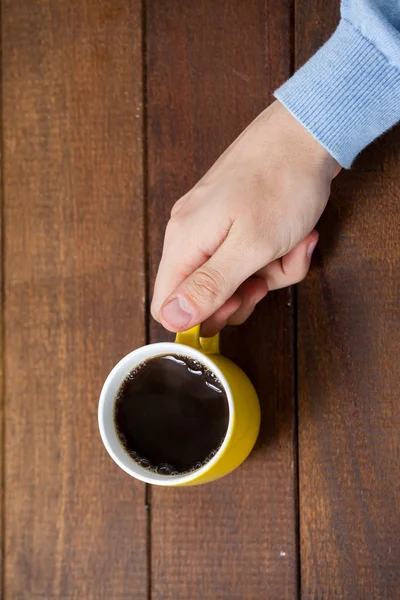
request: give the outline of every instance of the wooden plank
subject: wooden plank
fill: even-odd
[[[400,517],[398,462],[400,451],[400,405],[399,401],[400,311],[398,302],[400,271],[398,180],[399,176],[400,132],[398,128],[366,151],[351,171],[340,175],[334,186],[331,201],[319,227],[321,236],[316,255],[316,267],[298,291],[299,329],[299,434],[301,538],[301,589],[303,598],[349,598],[353,599],[398,598],[400,547],[398,528]],[[303,2],[296,16],[297,64],[304,62],[329,35],[338,19],[338,2]]]
[[[4,306],[5,302],[4,285],[4,215],[3,188],[3,147],[0,143],[0,240],[0,466],[0,566],[0,600],[4,599],[4,526],[5,474],[4,432],[5,430],[5,391],[4,368],[5,359],[4,336]],[[3,137],[2,133],[3,129],[1,121],[0,124],[1,139]],[[2,36],[0,31],[0,41]]]
[[[198,488],[177,490],[152,488],[152,580],[153,600],[167,599],[242,600],[267,597],[271,600],[297,597],[296,490],[294,444],[294,408],[292,358],[293,338],[291,295],[287,291],[271,295],[245,327],[224,332],[223,350],[249,373],[259,392],[263,413],[263,427],[257,449],[241,468],[224,480]],[[181,2],[164,0],[148,4],[147,23],[148,154],[149,162],[149,228],[151,279],[153,284],[162,246],[164,230],[172,204],[196,182],[225,148],[266,105],[272,92],[290,73],[290,2],[264,1]],[[151,341],[165,339],[165,333],[152,322]]]
[[[108,0],[55,1],[2,0],[3,35],[5,180],[6,334],[6,532],[5,599],[90,600],[132,598],[147,599],[145,487],[133,481],[114,465],[102,446],[97,427],[97,401],[103,381],[117,359],[145,341],[144,322],[141,19],[140,1]]]

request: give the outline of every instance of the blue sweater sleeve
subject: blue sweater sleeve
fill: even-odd
[[[400,120],[400,0],[343,0],[341,4],[341,19],[338,27],[332,36],[320,50],[282,86],[275,93],[275,97],[283,103],[286,107],[330,153],[344,167],[349,167],[359,152],[372,141]]]

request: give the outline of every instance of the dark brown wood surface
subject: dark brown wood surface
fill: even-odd
[[[144,488],[117,469],[102,447],[97,428],[97,402],[102,383],[115,362],[132,348],[144,343],[143,205],[141,51],[141,2],[83,0],[78,2],[4,0],[3,5],[3,87],[4,157],[6,373],[5,570],[4,599],[114,600],[134,598],[140,600],[147,598],[146,518]]]
[[[171,205],[197,181],[242,129],[271,101],[271,93],[327,39],[337,24],[339,1],[217,0],[129,0],[1,0],[2,26],[2,203],[2,289],[0,329],[3,373],[0,438],[1,473],[1,600],[167,600],[398,599],[400,584],[400,488],[398,470],[400,451],[399,364],[400,346],[399,291],[400,271],[398,166],[400,147],[400,131],[396,129],[363,153],[352,171],[341,174],[334,184],[331,200],[319,226],[321,236],[310,277],[296,289],[270,294],[245,326],[223,331],[222,351],[246,370],[259,392],[264,420],[256,450],[241,468],[222,481],[192,489],[146,488],[114,466],[102,446],[97,429],[97,401],[105,376],[122,355],[146,342],[173,338],[148,318],[148,307]]]
[[[4,413],[5,405],[5,374],[4,370],[5,360],[5,348],[4,344],[5,336],[5,324],[4,303],[5,299],[4,288],[4,214],[3,191],[3,146],[0,142],[0,180],[1,184],[0,199],[0,563],[1,567],[0,576],[0,599],[3,600],[4,578],[4,545],[5,539],[4,535],[5,527],[4,518],[5,496],[5,439],[4,435],[5,417]],[[0,104],[0,126],[1,138],[3,135],[3,124],[1,121],[1,101]],[[2,36],[0,32],[0,45]],[[1,77],[1,67],[0,69],[0,79]]]
[[[156,600],[218,599],[237,600],[264,598],[276,599],[297,597],[296,459],[294,449],[293,335],[291,292],[285,291],[270,297],[245,327],[223,333],[223,351],[247,371],[257,388],[262,403],[263,427],[257,449],[243,467],[226,479],[204,487],[178,490],[154,488],[151,494],[152,597]],[[240,132],[267,104],[273,91],[290,74],[290,2],[201,1],[185,3],[165,0],[147,4],[147,89],[148,111],[149,245],[152,285],[161,251],[164,230],[172,204],[198,180],[219,155]],[[165,333],[152,322],[151,341],[164,340]]]
[[[400,269],[399,165],[400,133],[398,128],[365,151],[350,173],[342,173],[334,184],[329,206],[320,224],[321,240],[316,253],[315,269],[298,290],[298,358],[301,575],[301,598],[394,599],[399,598],[400,578],[400,490],[399,467],[400,445],[400,316],[399,293]],[[303,63],[331,33],[338,16],[338,2],[302,2],[296,14],[296,64]]]

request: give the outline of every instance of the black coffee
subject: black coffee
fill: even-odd
[[[200,468],[213,457],[223,442],[227,430],[229,417],[229,408],[226,394],[221,384],[214,374],[199,362],[183,356],[173,355],[166,355],[151,359],[143,363],[130,373],[121,386],[116,397],[114,416],[115,427],[120,441],[126,451],[138,464],[155,472],[166,475],[186,473]]]

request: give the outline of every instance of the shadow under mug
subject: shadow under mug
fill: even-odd
[[[196,326],[188,331],[177,334],[175,342],[165,342],[146,345],[125,356],[113,369],[105,382],[101,392],[98,410],[98,419],[101,438],[109,454],[120,467],[133,477],[147,483],[165,486],[182,486],[195,485],[213,481],[226,475],[238,467],[248,456],[256,442],[260,425],[260,408],[257,394],[250,380],[240,368],[231,361],[219,353],[219,334],[211,338],[200,338],[200,326]],[[168,354],[180,354],[197,360],[213,372],[223,385],[229,403],[229,421],[226,435],[222,444],[212,459],[199,469],[186,474],[170,475],[157,474],[142,467],[131,458],[121,445],[114,426],[114,405],[119,388],[129,373],[141,363],[152,358]]]

